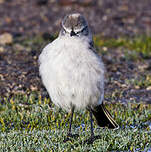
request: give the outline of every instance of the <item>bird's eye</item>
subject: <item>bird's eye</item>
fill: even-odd
[[[86,26],[80,31],[76,32],[76,34],[82,33],[85,32],[86,28],[87,30],[87,26]]]
[[[77,34],[82,33],[80,32],[82,31],[78,31],[78,32],[75,33]]]

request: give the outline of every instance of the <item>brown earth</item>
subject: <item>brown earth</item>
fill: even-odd
[[[32,1],[26,0],[1,0],[0,7],[0,33],[5,31],[15,34],[13,35],[20,34],[28,34],[30,35],[34,33],[44,33],[42,32],[53,33],[58,32],[58,31],[62,17],[69,13],[74,12],[79,12],[83,14],[87,19],[92,29],[93,33],[101,33],[101,35],[109,37],[113,36],[115,37],[123,35],[132,36],[138,34],[151,34],[151,0],[122,0],[124,1],[116,0],[73,0],[30,0]],[[81,5],[87,2],[87,5]],[[66,5],[62,5],[66,3]]]
[[[31,92],[32,91],[38,91],[44,95],[42,96],[48,96],[43,86],[39,77],[37,60],[42,48],[50,41],[50,36],[59,31],[59,29],[61,18],[66,14],[72,12],[80,12],[84,14],[88,20],[92,29],[93,33],[107,37],[132,36],[142,34],[149,35],[151,32],[151,0],[136,0],[125,0],[121,1],[115,0],[102,0],[96,1],[87,5],[79,4],[71,4],[67,3],[65,6],[54,0],[45,1],[37,0],[30,1],[24,0],[17,0],[13,1],[9,0],[5,0],[0,3],[0,35],[7,31],[14,38],[10,44],[0,45],[0,94],[2,97],[20,93],[22,94]],[[151,90],[143,87],[139,88],[130,83],[125,82],[128,80],[136,79],[150,73],[150,59],[143,61],[126,60],[120,49],[112,50],[108,50],[108,53],[102,55],[107,70],[106,85],[105,91],[106,101],[117,101],[126,102],[131,101],[151,103]],[[26,43],[27,39],[36,38],[40,33],[45,41],[39,43],[38,41],[33,41]]]

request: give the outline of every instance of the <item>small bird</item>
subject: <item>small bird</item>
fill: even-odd
[[[107,127],[113,129],[118,128],[118,124],[114,120],[103,104],[104,92],[104,65],[100,56],[96,52],[93,44],[92,35],[87,22],[85,18],[81,14],[77,13],[66,15],[62,21],[61,28],[59,35],[54,41],[46,46],[42,51],[39,57],[39,70],[43,83],[46,88],[53,103],[67,111],[71,111],[71,116],[69,129],[68,134],[69,137],[72,136],[71,130],[72,120],[74,110],[86,109],[90,112],[91,130],[91,139],[95,138],[94,137],[93,126],[92,113],[95,116],[97,123],[100,127]]]

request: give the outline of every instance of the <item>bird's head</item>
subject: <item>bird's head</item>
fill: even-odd
[[[71,37],[75,37],[88,36],[90,35],[90,33],[87,22],[84,17],[81,14],[77,13],[73,13],[75,14],[70,14],[65,16],[63,20],[61,25],[62,27],[60,34],[63,35],[67,35]]]

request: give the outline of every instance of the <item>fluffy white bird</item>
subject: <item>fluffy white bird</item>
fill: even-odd
[[[46,88],[50,96],[53,103],[58,106],[68,111],[71,111],[71,117],[69,131],[68,135],[71,136],[71,130],[72,118],[74,110],[84,109],[88,109],[90,111],[91,129],[91,139],[95,138],[94,137],[92,119],[92,112],[96,119],[99,126],[104,127],[113,128],[117,128],[118,126],[109,113],[105,108],[103,104],[104,92],[104,66],[100,56],[97,55],[94,48],[93,43],[91,32],[85,19],[82,15],[78,13],[66,15],[61,24],[62,27],[59,35],[57,39],[56,39],[45,47],[39,57],[40,68],[39,69],[43,84]]]

